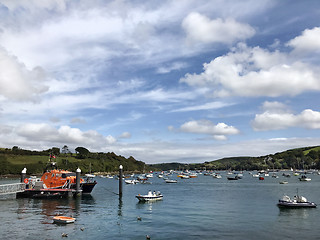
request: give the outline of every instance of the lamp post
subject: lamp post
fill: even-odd
[[[123,167],[121,164],[119,167],[119,197],[122,197],[122,181],[123,171]]]
[[[28,169],[24,168],[21,173],[21,181],[19,182],[23,183],[25,178],[26,178],[26,174],[27,170]]]
[[[76,193],[77,195],[81,195],[80,186],[80,179],[81,169],[79,168],[77,168],[76,173]]]

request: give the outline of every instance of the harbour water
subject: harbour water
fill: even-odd
[[[146,239],[146,234],[152,239],[282,239],[318,239],[320,235],[319,221],[320,217],[320,207],[313,209],[279,209],[276,204],[279,198],[286,194],[293,198],[299,189],[299,194],[320,205],[320,175],[308,175],[313,179],[309,182],[299,182],[298,176],[284,177],[279,173],[279,178],[266,177],[263,181],[253,177],[248,172],[244,172],[243,179],[232,181],[227,180],[226,173],[222,172],[222,179],[216,179],[210,176],[200,175],[196,178],[186,179],[178,179],[178,183],[167,183],[156,175],[150,180],[153,184],[144,184],[128,185],[123,182],[123,195],[121,200],[117,194],[118,190],[118,180],[97,177],[98,183],[90,196],[83,196],[77,199],[52,200],[30,199],[0,200],[0,239],[61,239],[63,233],[69,234],[67,239]],[[139,203],[134,195],[141,194],[147,194],[148,190],[160,191],[164,196],[163,200],[151,203]],[[76,217],[76,223],[65,225],[53,224],[52,218],[57,215],[62,215]],[[0,184],[19,181],[17,180],[1,180]],[[287,180],[289,184],[278,184],[283,180]],[[177,179],[175,174],[172,178]]]

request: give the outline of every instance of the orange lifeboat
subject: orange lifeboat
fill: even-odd
[[[64,170],[54,169],[53,170],[46,172],[45,172],[41,178],[41,180],[45,185],[48,188],[58,188],[69,187],[73,184],[76,184],[76,174],[72,172]],[[81,177],[80,182],[80,184],[84,182],[84,181]]]

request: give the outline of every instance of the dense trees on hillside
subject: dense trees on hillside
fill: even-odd
[[[162,169],[164,170],[173,169],[179,170],[177,169],[205,170],[203,169],[212,170],[228,170],[228,169],[240,171],[242,170],[283,169],[320,169],[320,147],[319,146],[315,147],[310,147],[294,149],[278,153],[272,155],[268,155],[259,157],[240,157],[226,158],[214,161],[196,164],[181,164],[177,163],[175,164],[171,163],[167,164],[154,164],[150,166]]]
[[[144,162],[136,160],[131,156],[127,158],[117,155],[113,152],[105,153],[101,152],[97,153],[92,153],[87,149],[83,147],[77,147],[75,155],[71,153],[66,145],[62,149],[61,154],[59,148],[54,148],[42,151],[33,151],[21,149],[16,146],[11,149],[0,148],[0,175],[9,174],[20,174],[22,169],[26,167],[29,174],[37,174],[42,173],[49,160],[50,156],[55,156],[54,161],[56,161],[59,168],[74,171],[79,167],[83,173],[96,172],[117,172],[120,164],[123,165],[125,171],[133,171],[142,172],[149,169]]]
[[[228,169],[235,170],[288,169],[320,169],[320,146],[294,149],[270,155],[255,157],[238,157],[228,158],[202,163],[190,164],[174,163],[154,164],[147,166],[144,162],[138,161],[131,156],[127,158],[117,155],[112,152],[107,153],[99,152],[91,152],[87,149],[83,147],[76,147],[76,153],[71,153],[65,144],[60,153],[60,148],[54,148],[41,151],[35,151],[25,150],[15,146],[11,149],[0,148],[0,175],[9,174],[19,174],[24,167],[27,167],[29,174],[41,173],[48,162],[49,156],[56,156],[55,160],[60,168],[75,171],[77,167],[80,167],[83,173],[96,172],[117,172],[120,164],[123,165],[125,171],[132,171],[143,172],[152,169],[167,170],[171,169],[180,170],[184,170],[188,169],[193,170],[224,170]]]

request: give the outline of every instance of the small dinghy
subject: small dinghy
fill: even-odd
[[[168,183],[177,183],[177,180],[169,179],[165,179],[165,182]]]
[[[279,184],[288,184],[288,181],[280,181]]]
[[[315,208],[318,206],[313,202],[307,201],[307,199],[305,197],[297,195],[292,199],[290,199],[290,197],[286,195],[284,195],[282,199],[280,199],[277,205],[282,208]]]
[[[71,217],[63,216],[55,216],[53,219],[54,223],[63,224],[65,224],[74,223],[76,219]]]
[[[135,197],[138,198],[140,202],[154,201],[161,200],[163,199],[163,195],[158,191],[159,192],[152,191],[154,192],[150,191],[149,191],[147,195],[141,195],[139,194]]]

